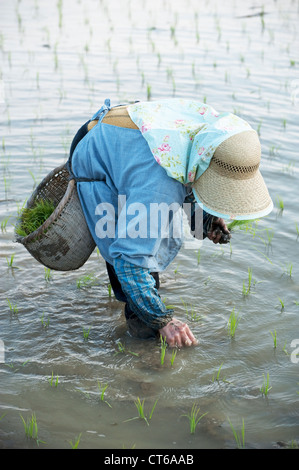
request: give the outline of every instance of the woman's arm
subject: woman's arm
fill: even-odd
[[[131,264],[118,257],[114,262],[114,269],[131,310],[136,314],[143,323],[157,331],[165,339],[169,346],[173,347],[178,346],[178,347],[196,345],[197,341],[191,331],[187,324],[173,317],[173,310],[167,309],[165,305],[162,301],[155,286],[155,281],[147,269],[138,267]]]

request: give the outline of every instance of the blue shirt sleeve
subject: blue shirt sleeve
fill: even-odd
[[[155,280],[151,275],[149,269],[139,267],[132,264],[119,257],[114,260],[114,269],[123,291],[127,297],[127,301],[131,310],[138,316],[140,320],[150,327],[157,330],[162,328],[172,319],[173,313],[173,309],[167,309],[160,296],[155,286]]]

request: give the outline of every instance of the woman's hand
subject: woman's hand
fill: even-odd
[[[173,318],[168,324],[159,330],[160,335],[164,338],[170,347],[174,347],[176,346],[180,347],[185,346],[190,346],[198,344],[198,342],[192,333],[190,329],[186,323],[184,323],[177,319]]]
[[[210,228],[208,234],[207,232],[207,237],[211,240],[216,244],[218,243],[223,244],[228,243],[231,237],[230,231],[228,230],[227,226],[222,218],[214,217]]]

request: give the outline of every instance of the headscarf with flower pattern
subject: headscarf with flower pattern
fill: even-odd
[[[240,132],[251,130],[251,126],[243,119],[229,112],[219,113],[211,106],[197,101],[184,99],[167,99],[151,102],[139,102],[129,106],[128,111],[132,120],[138,127],[146,140],[155,159],[166,171],[169,176],[186,185],[190,185],[201,176],[209,166],[212,157],[217,147],[228,138]]]

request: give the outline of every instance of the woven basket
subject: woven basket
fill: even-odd
[[[26,208],[32,207],[37,199],[50,200],[54,203],[55,209],[49,218],[35,231],[25,237],[16,234],[16,241],[23,244],[25,247],[34,258],[45,266],[53,270],[66,271],[75,270],[81,267],[87,260],[96,246],[85,220],[78,195],[75,180],[69,180],[69,172],[63,164],[49,173],[36,188],[27,203]]]

